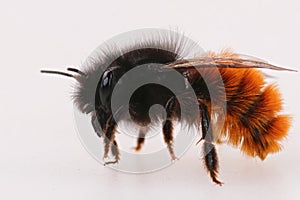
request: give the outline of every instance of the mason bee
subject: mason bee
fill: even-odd
[[[49,70],[41,70],[42,73],[49,73],[67,76],[75,79],[77,83],[73,97],[75,105],[83,113],[91,116],[91,123],[98,136],[103,138],[104,157],[108,157],[110,151],[116,160],[104,164],[114,164],[120,160],[120,153],[115,133],[119,121],[130,120],[140,126],[135,150],[139,151],[144,143],[148,128],[154,121],[161,123],[163,136],[172,160],[176,159],[173,144],[173,131],[175,121],[184,122],[191,126],[196,126],[202,135],[198,142],[203,141],[203,149],[205,166],[213,182],[221,186],[223,184],[218,178],[219,163],[215,144],[224,142],[240,148],[242,152],[252,157],[258,157],[263,161],[269,153],[278,152],[281,148],[280,141],[286,136],[291,125],[291,116],[282,114],[282,100],[276,84],[267,84],[264,75],[258,68],[276,70],[295,71],[290,69],[274,66],[264,61],[242,56],[227,50],[217,54],[210,52],[190,58],[182,57],[182,52],[187,50],[183,39],[178,37],[167,37],[160,35],[155,39],[151,38],[136,42],[126,47],[107,47],[102,53],[99,59],[92,60],[90,66],[81,69],[73,68],[67,68],[68,72],[64,72]],[[150,117],[149,110],[155,104],[163,106],[165,111],[158,110],[154,112],[154,117]],[[123,101],[124,97],[128,95],[129,90],[123,87],[130,85],[135,89],[130,95],[129,102]],[[137,85],[137,80],[143,80],[148,79],[151,73],[152,82],[142,85]],[[143,65],[142,70],[137,70],[134,75],[126,79],[125,75]],[[158,83],[167,83],[168,86]]]

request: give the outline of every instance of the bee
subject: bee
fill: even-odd
[[[98,136],[103,138],[104,158],[108,157],[110,151],[116,160],[104,164],[115,164],[121,159],[115,132],[119,121],[130,119],[140,127],[135,150],[139,151],[144,144],[148,126],[152,123],[149,113],[151,106],[158,104],[165,108],[165,118],[161,120],[163,136],[172,160],[176,159],[173,142],[173,137],[174,124],[176,120],[185,121],[189,124],[197,127],[202,135],[198,142],[203,141],[204,164],[213,182],[219,185],[223,184],[218,178],[219,162],[215,145],[224,142],[238,148],[247,155],[264,160],[268,154],[280,151],[281,147],[280,141],[286,136],[291,125],[291,119],[289,115],[281,114],[282,109],[282,100],[276,84],[267,84],[264,75],[258,68],[275,70],[296,71],[275,66],[263,61],[241,56],[228,50],[217,53],[208,52],[203,55],[192,58],[184,58],[180,56],[185,47],[183,41],[173,36],[173,40],[162,38],[156,40],[151,39],[144,41],[139,41],[125,49],[112,47],[107,47],[100,59],[92,61],[90,66],[82,69],[72,68],[67,68],[68,72],[49,70],[41,70],[42,73],[48,73],[57,74],[74,78],[77,83],[73,96],[74,102],[78,109],[83,113],[91,116],[91,123]],[[145,79],[150,71],[156,81],[138,87],[131,96],[127,106],[121,99],[128,91],[123,89],[116,95],[117,103],[112,105],[113,92],[118,85],[126,84],[121,80],[128,72],[142,65],[146,67],[142,70],[138,71],[131,80],[131,84],[135,85],[135,79]],[[167,87],[157,84],[162,80],[169,80],[170,85],[176,87],[176,92],[172,91]],[[174,71],[180,74],[182,78],[170,79]],[[158,110],[155,114],[158,121],[163,117]],[[197,96],[195,102],[191,96],[193,95]],[[187,105],[186,109],[182,109],[182,105]],[[218,122],[223,118],[223,124]],[[196,105],[196,109],[191,105]]]

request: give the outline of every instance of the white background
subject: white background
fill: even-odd
[[[66,78],[43,76],[38,72],[42,68],[64,69],[68,65],[80,65],[93,49],[104,41],[117,34],[139,28],[178,28],[195,40],[205,49],[217,51],[230,46],[237,52],[262,58],[278,65],[297,69],[299,65],[300,5],[296,0],[279,1],[269,0],[236,1],[232,0],[192,1],[93,1],[89,0],[83,1],[33,1],[5,1],[1,0],[0,5],[0,61],[1,71],[0,86],[1,90],[0,121],[0,199],[132,199],[231,199],[299,199],[300,195],[300,157],[299,153],[300,147],[300,109],[298,104],[300,88],[299,73],[281,72],[275,74],[285,101],[285,112],[294,116],[293,124],[288,137],[284,142],[284,150],[278,154],[269,156],[264,162],[243,156],[239,151],[226,145],[218,146],[220,161],[220,179],[226,183],[222,188],[212,184],[204,169],[197,149],[201,146],[195,146],[180,160],[170,167],[155,173],[142,175],[133,175],[121,173],[102,166],[91,157],[82,146],[77,136],[73,116],[73,108],[70,97],[72,90],[71,81]]]

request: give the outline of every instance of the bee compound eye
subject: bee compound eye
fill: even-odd
[[[106,70],[102,75],[100,82],[99,92],[100,98],[101,103],[102,101],[102,105],[107,106],[110,104],[110,100],[113,89],[115,83],[114,82],[114,75],[112,70]]]
[[[101,84],[101,88],[103,88],[111,86],[112,82],[113,75],[111,71],[105,71],[103,74]]]

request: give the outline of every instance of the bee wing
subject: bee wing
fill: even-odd
[[[164,68],[169,68],[169,67],[181,70],[183,70],[191,68],[208,68],[212,67],[223,68],[260,68],[276,70],[292,71],[296,71],[296,70],[280,67],[273,65],[261,60],[257,60],[245,58],[244,57],[240,58],[231,57],[225,58],[227,57],[203,57],[199,58],[183,60],[179,60],[172,63],[170,63]]]
[[[236,54],[238,57],[239,58],[247,60],[259,61],[260,62],[269,63],[267,61],[257,57],[244,54]]]

